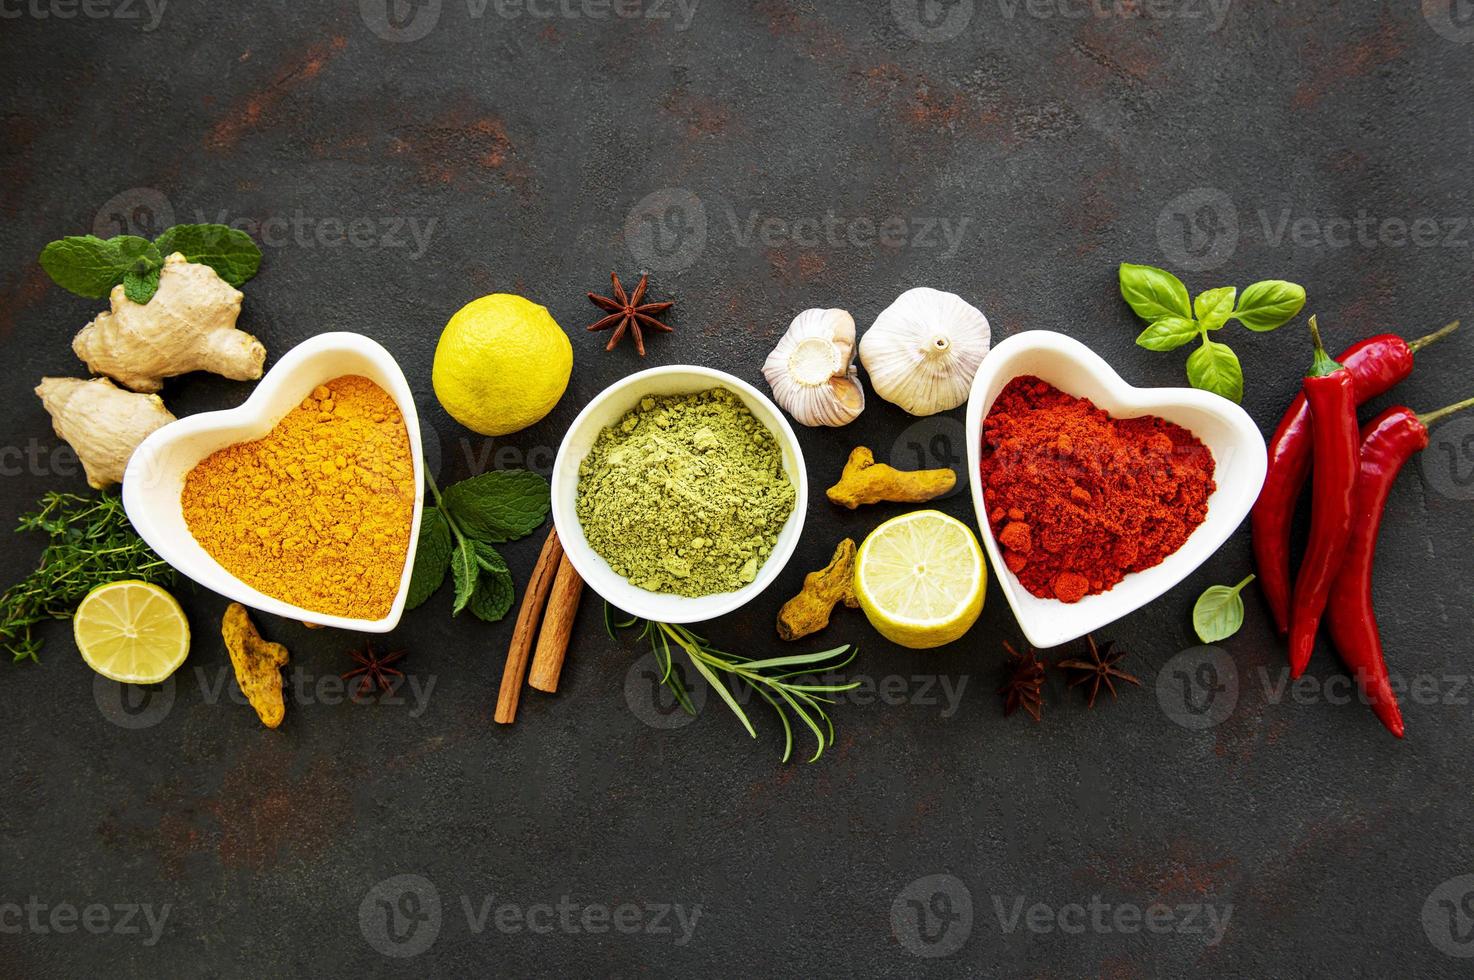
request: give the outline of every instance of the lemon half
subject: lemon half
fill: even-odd
[[[880,525],[862,542],[855,565],[855,588],[861,607],[871,624],[887,639],[906,648],[923,649],[940,646],[960,638],[974,625],[983,607],[987,581],[986,565],[977,538],[965,524],[937,510],[925,510],[899,516]]]
[[[97,672],[115,681],[133,684],[155,684],[167,679],[185,661],[190,645],[190,631],[184,612],[173,596],[159,586],[136,580],[123,580],[97,586],[86,595],[73,616],[74,636],[84,661]]]

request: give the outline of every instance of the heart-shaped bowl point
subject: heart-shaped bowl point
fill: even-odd
[[[974,380],[967,407],[966,426],[972,497],[983,542],[996,574],[995,578],[1030,643],[1039,649],[1059,646],[1109,624],[1154,600],[1178,584],[1218,550],[1249,513],[1264,482],[1267,464],[1266,445],[1255,423],[1241,407],[1217,395],[1193,388],[1137,388],[1124,381],[1102,358],[1080,342],[1053,331],[1026,331],[1005,339],[988,354]],[[1154,567],[1129,574],[1108,591],[1070,603],[1031,594],[1005,565],[990,524],[980,474],[982,425],[1000,391],[1015,377],[1033,375],[1070,395],[1088,399],[1115,419],[1155,415],[1188,429],[1209,448],[1214,458],[1216,490],[1208,499],[1206,517],[1180,548]]]
[[[588,586],[620,610],[643,619],[676,624],[706,621],[730,612],[748,603],[771,585],[791,557],[803,530],[808,497],[808,486],[804,458],[795,433],[775,404],[756,388],[725,372],[693,365],[673,365],[645,370],[622,379],[600,393],[578,414],[561,443],[552,473],[552,514],[566,556]],[[640,588],[618,573],[590,546],[578,518],[576,505],[580,466],[603,429],[617,422],[646,396],[695,393],[717,387],[730,389],[771,433],[782,451],[784,467],[796,491],[794,508],[754,581],[734,591],[696,597],[659,593]]]
[[[404,611],[414,560],[424,499],[424,475],[420,428],[412,392],[397,362],[382,345],[365,336],[345,331],[317,335],[287,352],[262,379],[245,402],[237,408],[188,416],[154,431],[135,451],[125,472],[122,495],[127,516],[144,541],[176,570],[208,589],[260,611],[313,624],[371,633],[385,633],[396,627]],[[394,400],[406,425],[415,482],[413,516],[398,590],[388,614],[378,619],[362,619],[323,613],[264,594],[225,569],[197,541],[187,525],[181,499],[186,476],[202,459],[225,447],[265,437],[319,385],[345,375],[360,375],[374,382]]]

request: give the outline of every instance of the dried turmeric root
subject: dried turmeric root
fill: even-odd
[[[953,490],[957,478],[952,470],[944,468],[912,471],[898,470],[886,464],[875,463],[872,451],[862,446],[853,450],[838,483],[826,492],[830,501],[853,510],[862,505],[883,502],[900,502],[917,503],[931,500]]]
[[[264,641],[242,604],[233,603],[226,609],[222,622],[222,634],[231,659],[238,684],[263,724],[270,729],[278,728],[284,719],[285,709],[283,685],[280,669],[289,662],[288,650],[281,644]]]
[[[777,621],[777,632],[782,640],[792,641],[814,633],[826,627],[836,604],[843,602],[848,608],[857,608],[859,604],[853,586],[856,545],[853,539],[846,538],[838,545],[828,566],[807,575],[801,592],[784,604],[779,613]]]

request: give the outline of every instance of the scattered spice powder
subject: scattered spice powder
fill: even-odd
[[[205,458],[187,474],[181,498],[186,523],[199,544],[227,570],[265,594],[317,612],[373,620],[388,614],[399,589],[412,524],[415,489],[412,455],[405,423],[392,397],[370,379],[349,374],[319,386],[263,438],[226,447]]]
[[[983,427],[980,472],[989,522],[1004,552],[1005,563],[1032,595],[1069,602],[1109,590],[1129,573],[1153,567],[1175,552],[1206,517],[1207,501],[1216,488],[1212,452],[1187,429],[1152,415],[1115,420],[1088,400],[1071,396],[1038,378],[1024,375],[1009,382],[996,398]]]

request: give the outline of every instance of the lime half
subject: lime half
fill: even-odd
[[[872,625],[888,639],[906,648],[921,649],[940,646],[960,638],[972,627],[982,611],[987,581],[986,565],[977,538],[965,524],[939,511],[925,510],[899,516],[879,526],[863,542],[856,560],[855,586],[860,605]]]
[[[98,586],[91,590],[78,607],[73,618],[74,636],[84,661],[100,674],[116,681],[133,684],[154,684],[165,680],[183,663],[189,650],[190,634],[188,622],[178,602],[167,591],[156,585],[138,580],[123,580]]]

